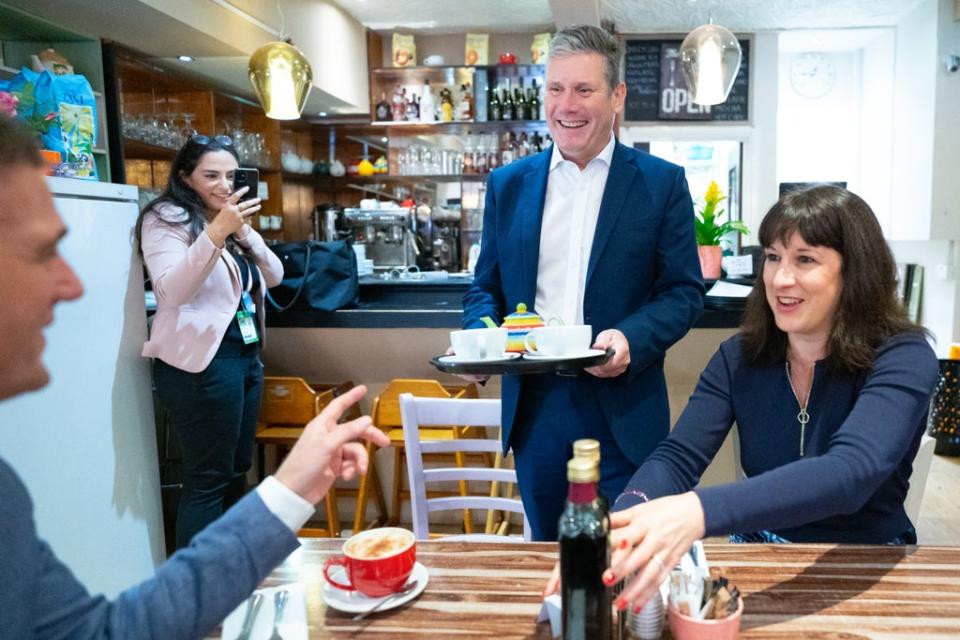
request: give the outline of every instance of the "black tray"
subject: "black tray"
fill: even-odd
[[[575,375],[585,368],[596,366],[606,363],[615,353],[614,349],[608,348],[605,353],[590,357],[564,360],[538,360],[527,359],[523,357],[500,361],[463,363],[441,362],[442,355],[433,357],[430,361],[433,366],[442,372],[465,375],[493,375],[512,374],[517,375],[530,374],[557,373],[561,375]]]

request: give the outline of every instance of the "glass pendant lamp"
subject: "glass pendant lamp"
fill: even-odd
[[[681,69],[689,87],[691,100],[696,103],[704,105],[715,105],[724,102],[728,96],[740,67],[742,56],[741,47],[735,36],[727,28],[711,23],[696,28],[689,33],[681,44],[680,53]]]
[[[275,41],[262,46],[251,55],[248,66],[249,77],[261,105],[267,117],[280,120],[292,120],[299,119],[312,85],[312,69],[307,59],[298,49],[288,42]]]

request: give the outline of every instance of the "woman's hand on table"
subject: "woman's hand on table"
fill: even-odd
[[[207,227],[207,233],[217,247],[223,248],[226,238],[240,230],[261,207],[261,201],[258,197],[240,202],[240,198],[250,189],[245,186],[233,193],[227,200]]]
[[[354,388],[333,400],[305,428],[303,433],[276,472],[275,478],[312,504],[317,504],[325,495],[338,477],[348,480],[355,476],[365,474],[369,462],[365,446],[356,440],[367,440],[381,447],[389,446],[389,439],[382,431],[374,426],[369,416],[364,416],[342,424],[337,424],[343,413],[365,395],[367,388],[361,385]]]
[[[614,603],[621,610],[632,604],[637,611],[642,607],[693,544],[705,535],[705,520],[702,505],[697,495],[691,491],[680,495],[664,497],[621,511],[611,513],[611,565],[603,575],[604,584],[610,586],[635,572],[637,576],[626,584]]]

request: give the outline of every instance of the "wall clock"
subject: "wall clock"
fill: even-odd
[[[836,81],[836,67],[823,53],[802,53],[795,58],[790,68],[790,78],[793,89],[800,95],[806,98],[814,99],[822,97],[831,91]]]

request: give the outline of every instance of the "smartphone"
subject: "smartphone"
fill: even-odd
[[[251,168],[237,168],[234,173],[234,192],[245,186],[250,186],[249,190],[240,198],[241,201],[245,200],[249,200],[257,197],[258,191],[259,173],[257,169]]]

